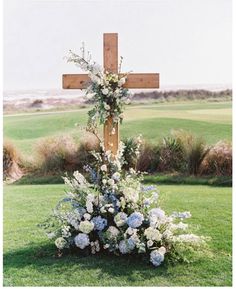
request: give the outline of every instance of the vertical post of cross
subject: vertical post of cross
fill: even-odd
[[[105,71],[118,74],[118,34],[116,33],[103,33],[103,38],[104,68]],[[119,142],[119,124],[115,124],[115,127],[112,122],[112,117],[109,117],[105,123],[104,126],[104,141],[105,151],[106,151],[110,150],[114,156],[115,155],[116,155],[118,150]]]

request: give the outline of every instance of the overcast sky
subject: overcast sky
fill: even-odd
[[[123,71],[146,72],[159,72],[161,76],[161,85],[231,84],[231,17],[231,0],[173,0],[111,1],[105,0],[101,1],[61,0],[4,0],[4,89],[30,89],[61,88],[61,74],[66,73],[76,73],[80,70],[67,62],[63,59],[69,49],[79,52],[82,40],[91,52],[94,60],[102,64],[102,33],[107,32],[119,32],[119,55],[124,56]]]

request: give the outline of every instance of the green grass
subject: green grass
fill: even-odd
[[[212,237],[209,249],[213,255],[199,260],[191,264],[163,265],[157,268],[142,263],[135,259],[128,257],[120,257],[101,255],[85,257],[68,255],[61,258],[54,257],[55,248],[36,225],[46,217],[59,199],[63,195],[64,185],[9,185],[5,187],[4,198],[4,286],[139,286],[232,286],[232,263],[231,254],[232,250],[231,203],[231,188],[187,185],[160,185],[161,195],[161,206],[169,212],[186,210],[190,210],[193,217],[189,220],[193,226],[193,230],[200,234]],[[195,230],[197,225],[200,225],[199,230]]]
[[[172,129],[184,129],[201,136],[205,138],[208,144],[212,144],[222,139],[231,140],[231,128],[232,130],[231,119],[232,112],[230,102],[223,102],[215,103],[201,102],[181,103],[176,103],[152,104],[146,105],[128,106],[125,112],[125,118],[124,125],[121,126],[121,137],[136,136],[141,133],[148,140],[156,143],[160,138],[169,134]],[[37,114],[39,113],[25,115],[7,116],[4,117],[4,137],[10,138],[22,152],[27,153],[31,152],[35,143],[40,139],[44,137],[61,134],[71,134],[80,137],[83,131],[75,127],[75,123],[79,123],[82,127],[86,124],[87,116],[87,109],[81,109],[73,112]]]

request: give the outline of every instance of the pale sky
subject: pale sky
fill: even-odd
[[[111,1],[105,0],[96,1],[65,0],[4,0],[4,90],[61,88],[61,74],[66,73],[80,73],[79,68],[67,63],[63,58],[70,49],[78,53],[82,40],[92,54],[93,59],[102,65],[103,46],[102,33],[107,32],[119,32],[119,52],[124,58],[122,71],[145,72],[160,72],[161,85],[231,84],[232,47],[231,40],[232,5],[231,0],[126,0]]]

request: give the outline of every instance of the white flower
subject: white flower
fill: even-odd
[[[103,185],[106,185],[107,181],[108,180],[104,179],[102,181]]]
[[[153,245],[153,241],[152,240],[148,240],[147,242],[147,246],[150,247]]]
[[[194,234],[181,234],[183,235],[175,236],[174,235],[173,239],[176,243],[176,241],[179,242],[194,244],[199,244],[204,242],[203,238]]]
[[[73,175],[75,178],[79,183],[80,184],[86,184],[86,180],[82,174],[77,171],[76,170],[73,174]]]
[[[101,171],[107,172],[107,167],[104,163],[101,167]]]
[[[87,246],[88,246],[90,242],[89,239],[88,235],[83,233],[79,233],[74,239],[75,245],[81,249],[83,249]]]
[[[133,188],[128,187],[124,189],[123,192],[124,195],[126,200],[129,202],[137,203],[139,199],[139,192]]]
[[[110,110],[110,105],[109,105],[105,103],[104,106],[105,110]]]
[[[186,230],[188,228],[188,224],[186,224],[181,222],[177,224],[171,224],[168,226],[171,231],[180,230]]]
[[[110,91],[106,88],[102,89],[102,91],[103,95],[107,95],[109,92]]]
[[[62,237],[63,237],[67,238],[71,236],[70,230],[70,226],[64,226],[62,229]]]
[[[109,179],[108,182],[109,185],[112,186],[115,184],[114,180],[113,179]]]
[[[133,229],[135,228],[128,227],[125,233],[129,235],[131,235],[136,234],[138,229]]]
[[[86,208],[89,213],[93,213],[93,205],[91,201],[87,201],[86,204]]]
[[[112,179],[116,180],[114,181],[119,181],[120,177],[120,173],[119,172],[116,172],[112,175]]]
[[[108,209],[108,213],[109,211],[112,215],[114,212],[114,208],[112,207]]]
[[[158,230],[151,227],[150,227],[146,229],[145,228],[144,234],[148,240],[156,241],[160,241],[162,236],[162,235]]]
[[[120,86],[121,87],[126,81],[125,77],[122,77],[118,82],[118,86]]]
[[[105,244],[103,247],[105,249],[109,248],[111,246],[109,244]]]
[[[90,222],[86,220],[87,221],[82,221],[79,226],[79,230],[84,233],[89,234],[94,228],[94,223]]]
[[[120,227],[126,224],[127,216],[128,215],[123,212],[119,212],[114,218],[114,221],[117,226]]]
[[[67,243],[67,241],[62,237],[60,237],[55,240],[55,244],[58,249],[62,249],[66,247]]]
[[[110,239],[111,237],[112,239],[117,237],[119,235],[120,231],[114,226],[110,226],[107,230],[106,232],[108,233]]]
[[[90,220],[91,219],[91,215],[87,213],[86,212],[83,216],[85,220]]]

